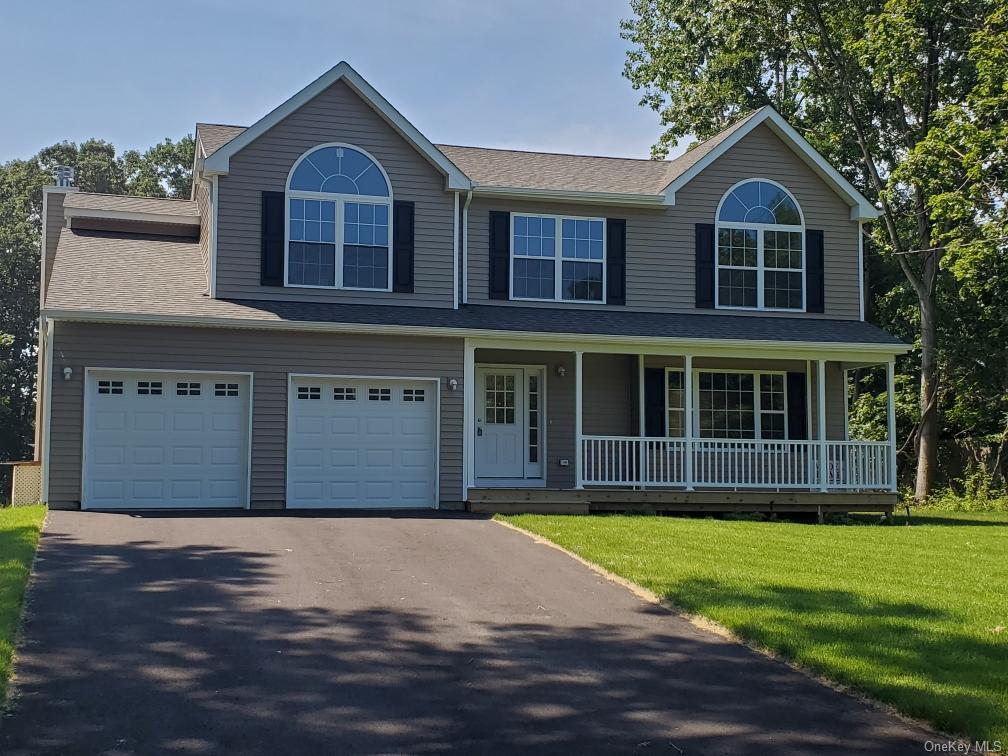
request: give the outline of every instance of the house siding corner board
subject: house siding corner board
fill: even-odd
[[[251,372],[254,376],[252,430],[252,459],[251,500],[253,508],[282,508],[285,501],[288,374],[293,373],[336,375],[432,377],[440,378],[440,499],[446,506],[461,502],[463,392],[447,390],[447,378],[462,379],[463,340],[386,336],[291,333],[217,329],[108,325],[59,322],[55,325],[50,463],[50,504],[56,507],[76,507],[81,498],[81,465],[84,385],[84,367]],[[62,380],[65,366],[73,369],[71,380]]]
[[[443,307],[452,307],[454,194],[445,190],[445,177],[423,157],[344,83],[339,81],[230,158],[230,173],[219,178],[217,293],[221,298],[229,298],[367,303]],[[415,202],[415,292],[401,293],[305,288],[265,287],[260,285],[260,235],[261,191],[284,191],[290,169],[302,154],[316,146],[331,142],[347,143],[364,149],[376,158],[390,177],[394,199]]]
[[[858,318],[860,313],[857,250],[858,223],[850,220],[850,207],[766,126],[758,126],[678,192],[673,207],[645,208],[474,198],[469,209],[468,302],[529,306],[527,301],[488,300],[489,238],[489,212],[495,210],[517,213],[563,214],[626,219],[626,301],[625,310],[676,312],[695,312],[695,224],[713,223],[719,201],[734,184],[746,178],[766,178],[779,182],[794,194],[805,216],[806,228],[824,231],[825,305],[823,313],[771,313],[783,317]],[[535,306],[592,309],[609,305],[593,304],[534,302]],[[767,314],[756,311],[731,310],[731,314]]]

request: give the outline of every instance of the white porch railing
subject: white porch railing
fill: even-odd
[[[581,475],[578,485],[609,485],[646,487],[796,489],[829,490],[890,490],[892,486],[888,443],[867,441],[824,441],[729,440],[604,436],[581,436]],[[822,481],[825,454],[825,486]]]

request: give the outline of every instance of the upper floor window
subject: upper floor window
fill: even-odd
[[[345,145],[323,145],[303,155],[291,170],[287,187],[287,233],[286,284],[292,286],[343,288],[387,291],[391,289],[391,191],[388,177],[374,158],[359,149]]]
[[[511,215],[512,262],[511,299],[524,299],[599,302],[605,302],[605,219],[542,215]]]
[[[754,179],[737,184],[723,198],[717,211],[716,234],[717,239],[715,306],[722,308],[747,308],[777,310],[803,310],[805,306],[804,282],[805,278],[804,221],[800,208],[791,194],[780,185],[765,179]]]

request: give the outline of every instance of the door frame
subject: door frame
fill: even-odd
[[[83,405],[82,420],[81,468],[80,480],[81,488],[81,510],[88,509],[86,482],[86,460],[89,438],[89,429],[91,417],[89,398],[91,385],[90,376],[94,372],[147,373],[174,374],[183,373],[201,375],[227,375],[248,377],[248,395],[246,399],[247,420],[246,439],[246,484],[244,509],[251,510],[252,454],[252,435],[254,400],[254,372],[248,371],[194,369],[154,368],[130,368],[95,366],[84,366],[82,398]]]
[[[284,510],[288,509],[287,499],[292,431],[291,415],[293,407],[294,380],[302,378],[353,380],[398,381],[407,381],[432,383],[435,402],[434,453],[434,499],[430,509],[440,509],[441,406],[441,381],[439,377],[424,376],[331,374],[288,372],[286,396],[287,406],[285,416],[287,426],[285,437],[284,496]]]
[[[524,465],[528,465],[528,371],[538,371],[541,377],[539,410],[540,416],[539,455],[542,471],[539,477],[508,478],[507,479],[480,477],[474,467],[474,488],[506,487],[517,488],[523,487],[536,488],[545,488],[548,472],[548,413],[547,398],[548,366],[543,364],[498,363],[474,363],[474,395],[479,388],[478,383],[480,369],[521,369],[526,371],[523,383],[524,402],[523,421],[523,433]],[[475,426],[476,419],[475,412],[480,403],[478,397],[474,396],[473,401],[474,414],[472,420],[473,455],[475,456],[475,446],[478,442]]]

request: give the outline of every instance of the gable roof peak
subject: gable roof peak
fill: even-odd
[[[308,102],[339,81],[343,81],[384,120],[445,176],[447,188],[451,190],[465,190],[471,188],[471,183],[461,170],[438,149],[355,70],[345,60],[340,62],[246,129],[236,135],[207,157],[204,163],[204,172],[208,174],[225,175],[229,172],[231,157]]]

